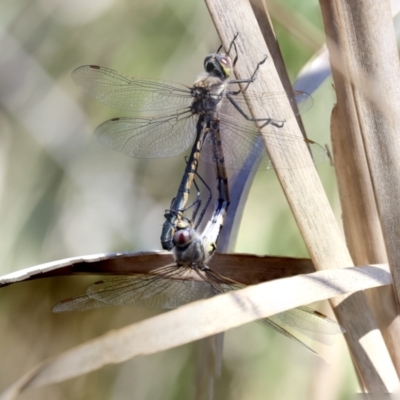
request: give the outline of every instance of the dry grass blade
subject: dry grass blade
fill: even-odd
[[[391,283],[391,277],[385,265],[370,266],[322,271],[260,284],[202,301],[195,302],[175,310],[107,334],[76,347],[42,364],[22,378],[1,395],[0,400],[12,400],[22,391],[33,386],[39,386],[62,381],[87,373],[108,364],[119,363],[139,355],[146,355],[161,351],[212,335],[261,318],[270,316],[307,303]],[[282,298],[281,293],[286,293],[286,297]],[[366,332],[367,337],[374,332]],[[277,303],[276,298],[282,299]]]
[[[20,270],[0,277],[0,287],[35,279],[79,274],[104,275],[124,275],[153,273],[161,267],[173,263],[174,259],[171,253],[163,251],[150,251],[148,252],[99,254],[70,258],[47,263]],[[259,256],[247,254],[224,254],[216,253],[208,264],[212,270],[235,281],[248,285],[276,279],[315,271],[312,262],[308,259],[274,256]]]
[[[173,261],[172,253],[166,252],[153,251],[147,252],[108,254],[102,254],[71,258],[48,263],[29,268],[0,277],[0,286],[4,286],[19,282],[35,279],[65,275],[84,274],[120,274],[125,275],[141,273],[155,273],[155,270]],[[265,280],[270,280],[303,273],[313,272],[314,270],[311,260],[286,257],[258,256],[242,254],[216,254],[210,264],[213,270],[229,277],[234,280],[250,284],[258,283]],[[197,343],[198,347],[203,345],[197,365],[196,398],[200,398],[204,395],[212,392],[214,377],[219,375],[221,370],[220,362],[222,353],[221,333],[212,338],[207,338]],[[15,387],[22,387],[30,377],[26,377],[17,383]],[[209,349],[208,344],[214,344]]]
[[[268,135],[263,135],[266,147],[277,171],[278,176],[311,257],[317,269],[340,268],[353,265],[351,258],[309,154],[307,146],[298,144],[284,148],[270,147]],[[348,328],[345,336],[351,352],[353,360],[368,391],[377,392],[389,391],[398,386],[398,379],[386,347],[381,335],[376,328],[376,323],[370,311],[364,293],[358,293],[350,297],[332,299],[331,303],[335,308],[336,315],[340,323]],[[239,79],[250,76],[255,66],[265,54],[270,56],[266,63],[260,68],[257,80],[252,84],[252,88],[262,93],[274,92],[283,90],[273,62],[249,3],[242,1],[207,0],[206,2],[223,43],[226,47],[236,32],[241,32],[237,44],[239,52],[246,54],[237,65],[235,71]],[[271,104],[262,104],[248,103],[254,117],[262,118],[267,111],[272,118],[276,109],[288,109],[289,101],[284,101]],[[285,121],[285,131],[293,136],[302,137],[295,118]],[[362,335],[373,330],[376,332],[360,341]]]
[[[163,251],[150,251],[148,252],[124,253],[106,253],[75,257],[59,260],[38,265],[16,271],[0,277],[0,287],[29,280],[50,277],[77,274],[116,274],[145,273],[168,264],[172,263],[174,259],[171,253]]]
[[[293,37],[295,37],[303,44],[313,51],[317,51],[324,42],[324,38],[320,30],[316,28],[306,19],[300,14],[296,13],[295,9],[286,6],[281,2],[274,0],[267,0],[266,3],[271,17],[276,20],[286,29],[292,33]],[[261,4],[262,0],[256,0]],[[254,3],[254,0],[251,2]]]
[[[397,202],[400,190],[398,154],[400,150],[400,144],[396,128],[399,124],[398,116],[392,112],[398,109],[400,88],[398,76],[400,71],[390,8],[388,2],[377,2],[366,1],[356,5],[340,1],[334,5],[330,2],[321,1],[326,30],[329,40],[328,44],[338,102],[332,116],[332,138],[336,169],[344,217],[344,224],[347,242],[355,262],[362,263],[387,262],[386,248],[391,262],[392,272],[396,278],[399,255],[398,244],[400,215]],[[372,306],[398,374],[400,370],[400,357],[397,344],[400,331],[400,319],[392,288],[385,288],[370,293]]]

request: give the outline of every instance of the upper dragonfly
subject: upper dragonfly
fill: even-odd
[[[191,87],[180,84],[148,79],[129,77],[103,67],[90,65],[80,67],[73,71],[72,78],[82,89],[107,105],[118,109],[143,113],[147,116],[135,117],[114,118],[103,123],[95,130],[95,134],[100,142],[129,156],[140,158],[170,157],[183,152],[195,141],[178,192],[171,205],[171,212],[167,212],[161,238],[163,248],[169,250],[173,247],[172,236],[185,208],[201,150],[201,158],[216,165],[230,168],[268,168],[272,166],[264,147],[260,133],[249,113],[238,83],[247,83],[246,92],[247,97],[265,98],[271,101],[283,96],[289,99],[294,110],[298,110],[294,103],[302,103],[301,112],[307,110],[312,104],[312,97],[302,92],[296,92],[293,97],[285,92],[275,93],[256,93],[248,86],[256,78],[256,72],[265,59],[257,65],[253,74],[249,79],[238,80],[230,79],[237,57],[233,61],[228,55],[234,43],[234,39],[226,54],[218,52],[206,56],[204,63],[205,71]],[[263,133],[269,135],[271,145],[287,146],[294,141],[305,141],[311,152],[315,163],[320,162],[326,158],[326,151],[317,143],[291,136],[282,129],[272,129],[268,132],[264,128]],[[293,117],[298,111],[288,114],[284,112],[256,120],[259,125],[281,127],[286,119]],[[249,165],[249,160],[257,158],[264,154],[263,162]],[[226,178],[221,174],[217,185],[226,187]]]

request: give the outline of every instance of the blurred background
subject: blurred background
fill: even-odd
[[[164,213],[176,191],[183,171],[184,154],[170,159],[140,160],[132,159],[102,146],[93,137],[94,128],[107,119],[128,114],[107,107],[82,92],[69,77],[74,68],[86,64],[97,64],[131,75],[169,80],[191,85],[202,69],[204,57],[217,49],[220,43],[204,2],[193,0],[130,0],[42,0],[5,2],[0,3],[0,207],[1,219],[0,274],[67,257],[107,252],[161,249],[159,239]],[[328,348],[311,345],[327,359],[328,363],[271,331],[254,323],[229,331],[225,337],[223,375],[216,385],[216,399],[321,399],[349,399],[357,389],[356,379],[342,338]],[[155,315],[158,311],[124,307],[60,315],[51,314],[51,305],[65,298],[82,293],[97,277],[66,277],[19,284],[1,290],[0,314],[1,356],[0,390],[4,389],[37,363],[105,332]],[[30,390],[20,399],[188,399],[193,395],[195,343],[159,354],[140,358],[53,386]],[[257,173],[249,194],[235,250],[239,252],[307,257],[307,252],[274,172],[262,171]],[[293,80],[300,69],[325,42],[318,1],[277,0],[270,4],[274,25],[290,75]],[[314,106],[303,118],[308,136],[322,145],[329,144],[329,118],[335,99],[332,83],[329,78],[314,94]],[[317,168],[340,224],[340,212],[333,167],[326,161]]]

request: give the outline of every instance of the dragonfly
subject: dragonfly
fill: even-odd
[[[209,297],[215,293],[204,283],[208,280],[204,271],[209,269],[207,263],[215,252],[217,247],[216,243],[226,215],[227,204],[217,201],[213,215],[201,235],[193,228],[194,222],[184,217],[177,226],[177,230],[173,236],[174,246],[173,253],[175,262],[155,270],[152,274],[138,274],[137,276],[112,278],[98,282],[88,288],[86,295],[70,298],[62,301],[54,306],[52,311],[56,313],[68,311],[81,311],[111,305],[123,305],[128,304],[165,309],[175,308],[192,301]],[[102,293],[97,296],[93,294],[97,289]]]
[[[57,303],[51,310],[56,313],[71,311],[84,311],[101,307],[120,305],[131,305],[161,309],[173,309],[196,300],[206,299],[216,295],[243,288],[243,285],[223,276],[210,268],[207,264],[216,250],[216,241],[223,224],[226,212],[226,203],[216,202],[216,206],[212,217],[201,234],[194,229],[190,220],[181,220],[176,231],[173,236],[175,263],[154,270],[152,274],[139,274],[135,276],[118,277],[99,281],[88,287],[85,294],[67,299]],[[296,329],[333,335],[345,332],[343,328],[333,320],[305,305],[297,308],[260,320],[264,324],[269,326],[281,334],[294,341],[314,353],[317,353],[285,328],[289,326]]]
[[[307,145],[316,164],[327,158],[325,149],[318,144],[308,139],[301,139],[285,133],[283,125],[287,119],[299,114],[297,103],[301,104],[300,112],[304,112],[312,106],[312,98],[304,92],[295,92],[294,96],[285,92],[273,93],[258,93],[251,90],[250,84],[255,80],[258,69],[265,62],[266,57],[258,64],[250,78],[241,80],[231,79],[233,69],[238,59],[235,43],[236,35],[226,53],[220,53],[221,47],[214,53],[208,55],[204,61],[204,71],[192,86],[152,79],[147,79],[127,76],[110,69],[94,65],[87,65],[79,67],[72,72],[72,78],[84,91],[111,107],[140,114],[136,117],[119,117],[108,120],[96,128],[95,135],[102,144],[132,157],[145,158],[172,157],[179,154],[193,146],[177,193],[165,215],[166,220],[161,233],[161,244],[164,249],[171,250],[173,246],[172,238],[178,223],[185,211],[193,178],[200,158],[215,165],[217,172],[217,184],[222,189],[217,191],[224,194],[223,201],[228,201],[226,168],[240,169],[245,168],[256,168],[247,162],[264,154],[264,160],[257,164],[257,168],[268,168],[272,166],[268,155],[265,151],[261,134],[255,122],[264,127],[263,133],[270,137],[271,146],[289,146],[295,141],[302,141]],[[268,116],[256,120],[250,117],[243,95],[244,90],[248,98],[261,98],[271,102],[282,97],[287,98],[295,112],[276,111],[274,117]],[[236,54],[233,61],[229,55],[233,48]],[[248,84],[242,92],[237,84]],[[269,125],[275,129],[265,129]]]

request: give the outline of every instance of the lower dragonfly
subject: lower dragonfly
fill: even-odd
[[[88,287],[86,294],[61,301],[53,307],[53,312],[57,313],[71,311],[83,311],[95,308],[118,305],[132,305],[152,308],[167,309],[172,309],[197,300],[206,299],[219,294],[243,288],[243,285],[219,274],[206,265],[216,250],[216,242],[224,221],[227,203],[217,202],[213,215],[201,235],[193,227],[191,221],[182,219],[173,237],[175,262],[153,271],[153,273],[127,277],[118,277],[99,281]],[[278,332],[301,345],[314,353],[315,351],[287,330],[285,326],[297,329],[328,334],[337,334],[346,332],[339,324],[317,311],[305,306],[297,308],[260,320],[264,324],[268,325]]]
[[[316,164],[327,158],[325,149],[311,140],[294,137],[283,130],[284,121],[312,107],[312,98],[304,92],[257,93],[251,90],[250,84],[255,80],[258,69],[266,61],[266,57],[257,65],[251,77],[246,79],[230,79],[235,65],[238,59],[235,41],[237,34],[225,54],[218,51],[207,56],[204,61],[204,72],[191,87],[175,83],[126,76],[110,69],[94,65],[81,66],[73,71],[72,78],[84,91],[111,107],[132,112],[150,114],[139,117],[114,118],[103,123],[95,129],[95,134],[100,142],[109,147],[132,157],[145,158],[170,157],[185,151],[194,142],[189,162],[176,197],[171,205],[171,212],[167,212],[161,238],[162,248],[169,250],[173,247],[172,238],[178,223],[185,210],[188,194],[201,150],[201,158],[217,165],[220,159],[227,168],[251,168],[247,161],[264,154],[264,161],[256,165],[260,168],[268,168],[272,166],[265,150],[259,127],[264,127],[263,134],[268,135],[270,145],[284,148],[296,142],[306,145]],[[274,110],[275,115],[259,119],[251,119],[243,94],[245,90],[247,98],[265,99],[271,102],[282,97],[286,98],[292,106],[293,112]],[[226,186],[226,178],[222,174],[218,184]],[[222,159],[216,152],[216,146],[224,150]],[[233,48],[236,54],[233,61],[229,55]],[[238,88],[237,84],[248,84],[243,90]],[[297,108],[297,102],[301,102],[300,112]],[[271,129],[265,129],[265,125],[271,125]],[[263,109],[261,115],[269,114]]]

